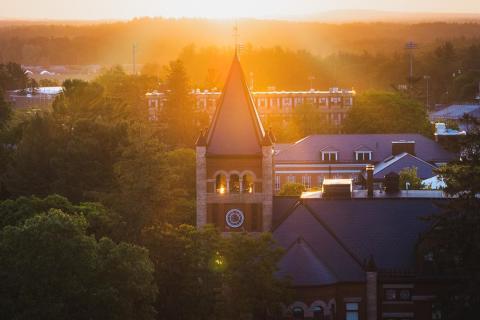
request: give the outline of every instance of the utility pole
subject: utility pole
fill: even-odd
[[[413,87],[413,61],[414,59],[413,50],[417,49],[417,44],[412,41],[410,41],[406,43],[405,48],[409,52],[410,62],[409,76],[408,78],[410,89]]]
[[[429,98],[429,84],[431,77],[430,75],[424,75],[424,77],[423,77],[426,81],[426,105],[428,111],[430,107]]]
[[[133,75],[136,75],[136,44],[134,43],[132,47],[132,59],[133,71]]]

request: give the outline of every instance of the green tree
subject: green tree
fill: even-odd
[[[281,189],[278,194],[278,195],[283,196],[300,196],[306,189],[304,185],[300,183],[286,183],[282,185]]]
[[[433,132],[426,113],[424,106],[412,99],[399,93],[387,92],[377,92],[371,91],[360,94],[356,97],[355,105],[349,112],[343,126],[343,130],[347,133],[420,133],[427,136],[431,136]]]
[[[75,216],[83,216],[88,223],[87,234],[95,234],[98,239],[105,236],[118,238],[116,230],[122,223],[117,215],[103,206],[102,204],[96,203],[86,202],[78,204],[73,204],[66,198],[56,195],[50,195],[44,198],[33,197],[20,197],[14,200],[10,199],[0,202],[0,230],[7,226],[17,226],[21,225],[27,220],[39,214],[46,213],[53,209],[58,209],[67,214]]]
[[[216,229],[209,227],[201,230],[189,225],[183,225],[176,227],[167,224],[151,226],[145,229],[142,235],[142,244],[149,249],[151,259],[155,266],[155,279],[159,292],[156,304],[157,319],[176,319],[187,320],[215,318],[215,311],[221,285],[222,266],[218,262],[220,257],[219,253],[222,249],[223,240]]]
[[[106,237],[98,241],[92,236],[86,236],[87,223],[84,217],[68,215],[57,209],[52,209],[47,213],[34,216],[18,226],[7,226],[0,233],[0,280],[2,284],[0,291],[0,306],[4,319],[153,319],[154,311],[152,306],[155,296],[156,288],[153,282],[153,266],[145,249],[124,243],[116,244]]]
[[[281,316],[282,308],[282,303],[287,304],[290,297],[288,288],[289,282],[285,279],[278,278],[276,274],[278,263],[283,254],[283,249],[275,245],[271,234],[265,233],[257,237],[244,233],[237,233],[226,239],[223,253],[226,266],[223,279],[224,285],[219,308],[222,319],[275,319]]]
[[[461,160],[453,162],[440,168],[438,172],[447,185],[444,191],[452,197],[447,204],[441,206],[441,213],[430,217],[433,227],[425,236],[425,243],[429,245],[424,249],[431,254],[433,262],[433,271],[448,277],[453,280],[446,283],[441,291],[438,298],[442,313],[442,318],[449,319],[461,319],[472,320],[477,318],[477,307],[480,303],[480,294],[478,290],[480,286],[480,271],[479,267],[480,255],[480,202],[478,198],[480,191],[480,133],[475,131],[472,135],[468,135],[462,143],[463,150]]]
[[[422,181],[417,175],[417,168],[415,167],[411,167],[409,168],[405,168],[399,172],[399,188],[402,190],[418,190],[423,188]],[[408,188],[407,186],[408,183]]]
[[[190,91],[191,90],[186,71],[182,61],[178,60],[170,62],[165,84],[166,88],[166,101],[165,106],[161,114],[161,121],[164,127],[164,139],[169,146],[186,147],[193,147],[196,138],[201,128],[207,125],[208,117],[204,114],[199,112],[196,107]]]

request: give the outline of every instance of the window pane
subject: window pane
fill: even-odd
[[[346,315],[346,320],[358,320],[359,318],[358,312],[356,311],[348,311]]]
[[[346,310],[351,311],[357,311],[358,309],[358,303],[347,303],[346,306]]]

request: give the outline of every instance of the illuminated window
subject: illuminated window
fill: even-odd
[[[242,179],[242,191],[245,193],[253,193],[254,191],[254,181],[253,176],[249,174],[245,174]]]
[[[237,174],[233,174],[230,176],[229,185],[229,192],[232,193],[239,193],[240,191],[240,180],[238,175]]]
[[[215,188],[217,193],[221,193],[222,194],[226,192],[226,185],[227,187],[226,180],[226,176],[223,174],[218,174],[216,177]]]

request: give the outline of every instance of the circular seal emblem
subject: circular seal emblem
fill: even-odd
[[[226,222],[229,227],[233,228],[237,228],[241,227],[244,221],[244,215],[242,211],[238,209],[230,209],[226,214]]]

